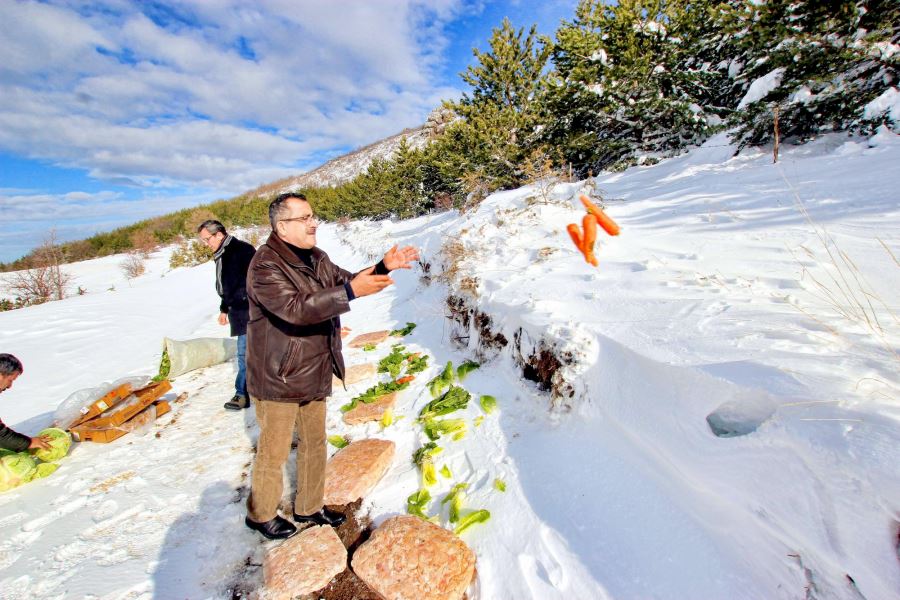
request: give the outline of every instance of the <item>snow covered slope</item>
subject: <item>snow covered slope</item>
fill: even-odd
[[[900,588],[898,525],[900,521],[900,410],[897,402],[900,223],[900,139],[885,131],[869,141],[834,135],[784,152],[778,165],[756,150],[732,158],[733,148],[721,137],[682,157],[575,184],[540,185],[493,195],[467,214],[445,213],[403,222],[361,222],[321,228],[319,243],[342,267],[357,268],[370,264],[394,243],[412,243],[422,248],[424,270],[394,274],[397,284],[378,296],[356,300],[344,320],[356,333],[415,322],[419,325],[402,343],[433,357],[432,367],[401,394],[396,414],[406,417],[389,427],[343,425],[338,408],[367,385],[337,391],[329,409],[329,433],[385,437],[398,443],[396,463],[363,507],[377,523],[405,510],[407,496],[420,487],[418,471],[407,459],[426,439],[414,417],[430,398],[424,384],[447,362],[476,358],[484,363],[463,382],[474,395],[492,394],[500,412],[484,416],[474,401],[463,414],[469,429],[461,441],[443,439],[436,462],[453,473],[433,488],[428,512],[448,518],[439,501],[455,482],[469,483],[466,509],[487,508],[493,517],[461,534],[478,554],[478,579],[470,596],[481,599],[572,598],[894,598]],[[80,444],[55,475],[0,496],[0,598],[226,598],[257,585],[263,545],[241,522],[256,429],[251,412],[227,415],[220,406],[230,393],[234,365],[224,364],[180,377],[173,392],[187,394],[147,437],[128,436],[109,446]],[[168,272],[161,254],[144,275],[125,285],[112,258],[73,265],[78,281],[95,281],[84,296],[0,314],[0,350],[22,357],[26,373],[0,399],[4,422],[29,434],[48,424],[54,407],[72,391],[118,377],[154,371],[162,335],[178,338],[220,335],[211,264]],[[611,198],[606,209],[623,229],[616,239],[600,234],[599,268],[587,266],[569,242],[564,226],[581,220],[580,192]],[[347,351],[348,364],[373,361],[390,351],[386,344],[374,352]]]

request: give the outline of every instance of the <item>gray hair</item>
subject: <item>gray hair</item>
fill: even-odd
[[[199,225],[197,229],[197,233],[199,233],[205,229],[210,235],[214,235],[220,232],[224,235],[228,235],[225,227],[220,221],[212,219],[208,219],[203,222]]]
[[[289,213],[289,209],[286,205],[287,200],[292,198],[309,202],[303,193],[297,192],[287,192],[279,195],[269,204],[269,214],[270,224],[273,232],[276,232],[276,223],[287,217]]]
[[[0,355],[0,376],[8,376],[14,374],[21,374],[23,371],[23,366],[20,360],[11,354],[4,353]]]

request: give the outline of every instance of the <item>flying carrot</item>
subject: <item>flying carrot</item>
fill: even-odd
[[[619,235],[620,229],[618,225],[609,217],[605,213],[602,209],[597,206],[588,198],[584,195],[580,195],[580,200],[591,215],[592,213],[596,218],[598,223],[609,235],[614,236]]]
[[[409,383],[415,379],[415,376],[411,375],[409,375],[400,378],[396,380],[396,383],[399,384]]]
[[[584,245],[580,229],[577,224],[567,224],[567,230],[575,245],[577,249],[583,253],[584,252],[583,247]]]
[[[594,254],[594,246],[596,241],[598,220],[594,214],[590,213],[584,216],[583,221],[584,234],[583,243],[583,252],[586,261],[594,266],[598,266],[598,262]]]

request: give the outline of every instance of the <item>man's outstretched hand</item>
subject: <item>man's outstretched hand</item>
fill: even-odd
[[[410,263],[419,259],[418,250],[412,246],[407,246],[399,249],[396,244],[386,253],[383,259],[384,264],[389,270],[402,269],[411,269]]]
[[[364,273],[360,273],[350,281],[350,285],[356,298],[376,293],[393,284],[393,280],[388,275],[376,275]]]

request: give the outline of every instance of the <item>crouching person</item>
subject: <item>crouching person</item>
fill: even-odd
[[[31,437],[17,432],[7,427],[0,419],[0,449],[11,450],[15,452],[21,452],[32,449],[50,449],[49,438]],[[14,355],[0,353],[0,394],[13,386],[13,382],[23,373],[23,365]]]
[[[284,539],[296,533],[296,526],[276,513],[283,494],[282,469],[289,455],[295,429],[298,437],[296,493],[293,518],[295,522],[337,526],[345,520],[344,515],[324,508],[325,469],[327,456],[325,423],[327,398],[331,393],[332,373],[343,379],[344,365],[341,352],[340,315],[350,310],[350,302],[356,298],[379,292],[393,282],[386,274],[392,269],[407,268],[418,256],[414,248],[391,249],[378,264],[355,275],[333,264],[326,253],[315,246],[317,223],[310,205],[302,194],[290,193],[277,197],[268,208],[273,233],[257,252],[250,265],[247,286],[250,310],[248,328],[248,389],[255,406],[260,432],[253,467],[246,525],[270,539]]]

